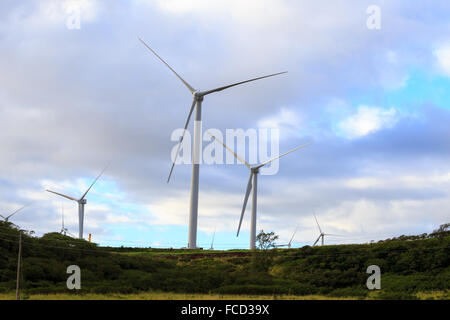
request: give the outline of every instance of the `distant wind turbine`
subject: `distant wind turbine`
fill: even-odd
[[[291,244],[297,231],[298,227],[299,226],[297,226],[288,244],[276,245],[276,247],[288,247],[289,249],[291,248]]]
[[[6,223],[7,222],[8,222],[10,218],[26,207],[30,205],[31,204],[26,204],[15,211],[13,212],[9,215],[5,217],[6,216],[0,215],[0,217],[2,217]]]
[[[245,211],[249,196],[253,187],[252,200],[252,213],[251,217],[250,238],[250,249],[256,249],[256,228],[257,206],[257,177],[259,173],[259,169],[268,164],[282,157],[299,149],[307,146],[311,144],[310,142],[306,144],[295,148],[283,154],[273,158],[260,164],[253,166],[247,163],[244,159],[239,156],[231,149],[213,135],[208,132],[211,136],[225,148],[234,155],[237,159],[248,167],[250,171],[250,175],[249,180],[247,186],[244,202],[241,214],[238,228],[237,232],[237,236],[239,236],[240,229]]]
[[[68,234],[72,237],[76,237],[75,236],[67,230],[69,229],[65,227],[64,222],[64,207],[62,202],[62,227],[60,233],[66,236],[66,234]]]
[[[321,238],[321,244],[323,247],[324,243],[324,236],[337,236],[339,237],[340,235],[331,234],[327,234],[322,231],[318,222],[316,215],[314,213],[314,217],[317,224],[318,228],[320,232],[320,234],[316,241],[315,241],[313,245],[314,247]]]
[[[59,233],[66,235],[66,234],[68,230],[69,229],[65,228],[64,223],[64,207],[62,202],[61,206],[62,212],[62,225],[61,232]]]
[[[282,72],[259,77],[216,88],[211,90],[201,91],[195,89],[188,83],[165,61],[148,45],[140,38],[138,38],[162,63],[166,65],[174,74],[187,88],[193,96],[193,100],[189,112],[184,128],[183,134],[180,139],[175,159],[171,167],[167,181],[169,182],[177,159],[184,136],[194,109],[196,107],[196,112],[194,124],[194,137],[193,142],[191,190],[190,202],[189,225],[188,248],[192,249],[196,249],[197,233],[198,205],[199,181],[199,165],[201,141],[201,108],[204,97],[210,94],[217,92],[236,86],[250,82],[286,73],[287,72]]]
[[[216,230],[216,229],[215,227],[212,239],[211,246],[209,250],[214,250],[214,242]]]
[[[106,166],[96,178],[86,191],[82,196],[81,198],[77,199],[64,194],[53,191],[47,189],[46,191],[60,196],[76,202],[78,203],[79,213],[79,239],[83,239],[84,214],[84,207],[87,202],[85,198],[87,194],[104,172],[106,170],[107,166]]]

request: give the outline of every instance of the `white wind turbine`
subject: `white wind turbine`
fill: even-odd
[[[3,218],[5,222],[9,222],[9,219],[20,211],[26,207],[30,205],[31,204],[26,204],[28,205],[25,205],[21,207],[7,216],[6,217],[0,214],[0,218],[1,217]]]
[[[167,182],[169,182],[173,171],[176,160],[178,156],[185,132],[189,124],[190,119],[195,107],[196,111],[194,126],[193,153],[191,186],[189,225],[188,248],[192,249],[196,249],[197,233],[198,203],[199,181],[199,165],[201,142],[201,117],[202,103],[205,96],[217,92],[236,86],[246,83],[286,73],[287,72],[282,72],[268,75],[251,79],[205,91],[196,90],[188,83],[167,63],[149,46],[140,38],[138,38],[160,61],[166,65],[187,88],[193,96],[193,100],[188,115],[185,125],[183,134],[179,142],[175,159],[170,170]]]
[[[298,227],[299,226],[297,226],[288,244],[278,245],[275,247],[288,247],[289,249],[291,248],[291,244],[297,231]]]
[[[62,215],[62,227],[60,233],[66,236],[66,234],[68,234],[73,237],[75,236],[67,230],[69,229],[65,227],[64,220],[64,208],[63,203],[61,203]]]
[[[105,167],[93,182],[82,196],[82,197],[78,199],[53,191],[47,189],[46,191],[60,196],[76,202],[78,203],[79,213],[79,239],[83,239],[84,216],[84,208],[87,201],[85,198],[87,194],[104,172],[107,168]]]
[[[299,149],[307,146],[311,144],[310,142],[306,144],[295,148],[283,154],[273,158],[260,164],[253,166],[247,163],[244,159],[239,156],[222,142],[213,135],[209,134],[225,148],[234,155],[237,159],[248,167],[250,171],[249,181],[248,182],[242,210],[241,214],[238,228],[237,232],[237,236],[239,236],[240,229],[245,211],[249,196],[253,187],[252,200],[252,213],[251,217],[250,238],[250,249],[256,249],[256,229],[257,207],[257,178],[260,168],[282,157]]]
[[[313,245],[314,247],[321,238],[321,244],[323,247],[324,243],[324,237],[327,236],[337,236],[339,237],[341,235],[330,234],[324,233],[320,227],[320,226],[317,219],[316,215],[314,213],[314,217],[317,224],[318,228],[320,232],[320,234],[316,241],[315,241]]]
[[[67,235],[65,234],[69,231],[67,230],[69,229],[65,228],[64,223],[64,208],[63,204],[61,204],[62,214],[62,226],[61,231],[60,233],[64,235]]]
[[[214,246],[213,248],[214,242],[215,237],[216,229],[215,227],[212,239],[211,246],[209,250],[214,250]]]

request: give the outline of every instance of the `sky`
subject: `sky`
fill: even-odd
[[[191,168],[188,164],[176,165],[170,184],[166,183],[171,163],[171,153],[176,144],[171,138],[173,131],[183,127],[193,98],[183,84],[137,40],[139,36],[148,43],[196,89],[205,90],[263,75],[284,71],[289,73],[237,87],[206,97],[203,106],[203,130],[278,128],[280,153],[307,142],[313,144],[280,159],[278,174],[260,176],[258,186],[258,230],[273,231],[280,236],[279,244],[287,243],[297,226],[293,247],[311,245],[320,234],[313,218],[315,213],[324,232],[342,236],[324,238],[327,244],[362,243],[403,235],[430,232],[450,219],[450,10],[446,0],[420,1],[371,1],[227,0],[132,0],[128,1],[72,0],[6,1],[0,3],[0,214],[11,212],[26,203],[33,203],[12,218],[12,222],[39,235],[61,231],[61,207],[70,233],[77,234],[78,222],[77,203],[44,191],[50,189],[79,198],[107,163],[109,168],[88,194],[85,215],[85,238],[90,233],[95,243],[118,246],[185,247],[187,243]],[[247,208],[240,236],[235,237],[248,177],[248,169],[241,164],[202,165],[200,171],[198,246],[209,248],[215,231],[215,249],[248,248],[251,205]],[[379,9],[377,17],[373,16],[373,6]]]

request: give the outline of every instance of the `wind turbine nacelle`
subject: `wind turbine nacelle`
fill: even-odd
[[[87,200],[85,199],[83,199],[78,202],[82,204],[83,204],[83,205],[87,203]]]
[[[197,92],[193,92],[195,93],[193,94],[196,101],[203,101],[204,98],[203,93],[204,92],[199,91],[195,91]]]

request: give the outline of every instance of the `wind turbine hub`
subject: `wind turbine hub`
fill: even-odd
[[[85,199],[79,200],[79,203],[82,204],[86,204],[87,202],[87,200]]]
[[[197,91],[195,92],[194,93],[194,97],[196,101],[203,101],[204,97],[201,91]]]

